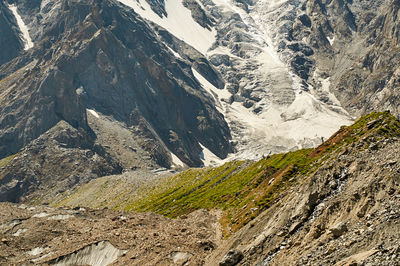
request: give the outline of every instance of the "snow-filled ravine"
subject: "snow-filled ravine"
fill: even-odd
[[[21,33],[21,35],[20,37],[24,44],[24,50],[27,50],[33,47],[34,45],[31,38],[29,34],[29,30],[28,28],[22,19],[18,12],[17,7],[16,5],[8,5],[8,7],[13,14],[15,18]]]

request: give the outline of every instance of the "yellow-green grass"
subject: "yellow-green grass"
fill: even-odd
[[[119,201],[112,200],[113,207],[124,210],[145,212],[152,211],[173,218],[186,214],[199,209],[212,209],[217,208],[223,211],[223,215],[220,221],[223,227],[223,233],[227,236],[241,228],[274,203],[285,193],[289,193],[291,187],[313,173],[320,166],[331,159],[335,159],[338,154],[351,146],[362,144],[362,148],[368,147],[368,139],[372,138],[376,140],[380,139],[400,136],[400,122],[388,112],[370,114],[359,119],[352,126],[344,126],[328,140],[315,149],[306,149],[269,156],[256,162],[250,161],[232,161],[218,167],[198,169],[190,169],[170,177],[162,179],[149,186],[145,186],[130,196],[128,187]],[[86,194],[77,190],[82,195]]]

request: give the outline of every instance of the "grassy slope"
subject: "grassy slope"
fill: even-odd
[[[4,167],[10,163],[18,154],[14,154],[14,155],[9,156],[0,160],[0,181],[3,177],[3,174],[1,170]]]
[[[154,184],[143,188],[141,192],[136,194],[117,205],[120,209],[144,212],[153,211],[173,218],[203,208],[209,209],[216,208],[223,210],[221,221],[226,236],[242,227],[253,219],[262,211],[269,207],[274,201],[278,200],[284,193],[288,193],[293,185],[308,176],[327,160],[336,156],[338,152],[344,151],[348,145],[355,145],[359,139],[367,140],[371,138],[371,143],[381,139],[400,134],[400,123],[397,119],[386,112],[384,113],[373,113],[360,119],[351,126],[342,128],[323,144],[314,149],[308,149],[282,154],[273,155],[255,162],[247,161],[232,161],[216,168],[198,169],[190,169]],[[74,194],[85,195],[86,190],[81,188]],[[68,198],[63,201],[61,205],[68,205]]]

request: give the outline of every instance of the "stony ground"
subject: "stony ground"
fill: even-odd
[[[135,213],[123,213],[110,210],[68,209],[55,209],[44,206],[30,207],[7,203],[0,203],[0,265],[7,265],[69,263],[81,265],[104,265],[111,262],[115,265],[182,265],[186,263],[190,265],[203,265],[205,259],[217,245],[215,229],[216,217],[205,211],[198,211],[187,216],[172,220],[152,213],[139,214]],[[114,262],[110,258],[116,259]]]

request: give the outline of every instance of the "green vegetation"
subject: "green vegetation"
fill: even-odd
[[[190,169],[172,177],[162,184],[158,184],[147,191],[140,200],[136,199],[128,204],[126,210],[145,211],[153,211],[172,218],[189,213],[195,210],[203,208],[209,209],[216,208],[223,210],[224,214],[221,220],[227,236],[255,218],[259,213],[267,208],[300,179],[305,177],[330,158],[335,158],[337,150],[341,150],[361,139],[366,139],[369,135],[386,137],[400,134],[400,124],[398,120],[387,112],[373,113],[359,119],[353,125],[348,127],[344,126],[326,142],[315,149],[308,149],[282,154],[273,155],[256,162],[233,161],[216,168],[202,169]]]
[[[271,202],[276,199],[280,192],[284,190],[294,182],[294,177],[300,173],[307,173],[315,159],[307,156],[313,149],[308,149],[282,154],[277,154],[257,162],[241,161],[233,161],[216,168],[200,169],[190,169],[174,176],[160,184],[156,185],[148,190],[140,200],[136,199],[129,203],[126,210],[144,211],[153,211],[172,218],[189,213],[195,210],[204,208],[208,209],[217,208],[223,210],[225,214],[223,218],[227,235],[231,229],[236,230],[251,220]]]
[[[380,139],[388,138],[398,136],[400,135],[400,122],[387,111],[388,112],[375,112],[360,118],[352,125],[347,127],[343,126],[330,138],[320,146],[314,150],[311,156],[319,156],[323,154],[329,154],[339,148],[351,145],[353,145],[361,140],[365,140],[365,144],[371,142],[375,142]]]
[[[9,156],[0,160],[0,169],[4,167],[10,162],[18,155],[16,154]],[[2,173],[1,171],[0,174],[0,181],[3,178]]]
[[[0,168],[1,168],[5,166],[14,159],[17,155],[18,154],[14,154],[14,155],[9,156],[0,160]]]
[[[130,195],[126,189],[116,200],[114,192],[113,200],[108,201],[110,207],[127,210],[144,212],[151,211],[173,218],[183,215],[202,208],[209,209],[219,208],[223,213],[220,221],[223,227],[223,233],[227,236],[241,228],[282,197],[283,193],[289,193],[291,187],[309,176],[323,164],[330,160],[334,160],[339,154],[355,146],[355,150],[369,148],[370,143],[375,143],[381,139],[400,135],[400,122],[388,112],[373,113],[359,119],[351,126],[344,126],[323,144],[314,149],[306,149],[269,156],[256,162],[248,161],[232,161],[218,167],[201,169],[190,169],[176,175],[162,179],[151,186],[144,186]],[[96,198],[108,198],[97,194],[107,193],[102,189],[96,193]],[[83,197],[90,189],[75,192]],[[63,202],[68,204],[68,198]],[[104,200],[99,206],[104,206]],[[75,201],[80,199],[75,197]]]

